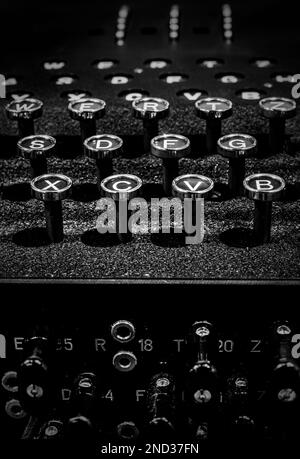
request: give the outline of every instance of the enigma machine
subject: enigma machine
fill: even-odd
[[[299,22],[293,2],[268,0],[245,2],[157,1],[46,1],[17,3],[4,1],[1,5],[0,126],[0,439],[14,445],[58,444],[96,445],[99,455],[199,455],[202,445],[241,441],[247,446],[259,441],[292,443],[299,436],[300,388],[299,248],[300,244],[300,114],[298,110],[300,95]]]

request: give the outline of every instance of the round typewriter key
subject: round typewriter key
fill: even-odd
[[[154,137],[151,141],[151,153],[155,156],[162,159],[163,169],[163,187],[165,192],[167,196],[170,196],[172,192],[172,182],[174,178],[178,175],[178,160],[183,157],[187,156],[190,152],[190,142],[188,138],[180,135],[172,134],[165,134],[158,136]]]
[[[283,195],[285,184],[284,180],[280,177],[272,174],[255,174],[247,177],[243,182],[246,196],[255,201],[254,230],[254,238],[257,243],[265,243],[270,241],[272,208],[272,201],[279,200]]]
[[[245,158],[254,155],[256,151],[257,143],[255,138],[246,134],[232,134],[221,137],[218,141],[218,149],[220,154],[224,157],[229,159],[229,188],[232,196],[237,196],[243,194],[243,182],[245,174]]]
[[[285,132],[285,120],[294,117],[296,113],[296,102],[292,99],[285,98],[281,97],[270,97],[259,100],[259,105],[265,117],[269,119],[269,145],[271,153],[276,153],[282,151],[283,146],[284,142]]]
[[[121,138],[114,135],[105,134],[101,135],[98,135],[87,138],[84,142],[85,155],[95,160],[97,169],[98,184],[100,189],[101,180],[113,174],[113,165],[112,160],[116,157],[122,153],[123,142]]]
[[[103,100],[95,98],[86,98],[71,102],[69,103],[68,108],[71,118],[80,122],[81,132],[83,142],[87,138],[96,134],[96,120],[102,118],[105,113],[106,104]]]
[[[19,140],[17,145],[19,150],[24,157],[25,158],[30,160],[31,168],[31,174],[32,178],[36,177],[43,174],[47,173],[47,157],[53,154],[54,149],[56,144],[56,139],[48,135],[34,135],[23,138]]]
[[[200,99],[195,103],[196,110],[198,116],[206,121],[206,141],[207,151],[210,153],[215,153],[217,146],[217,141],[221,136],[221,124],[222,120],[231,116],[232,112],[232,102],[226,99],[217,97],[210,97],[206,98]]]
[[[101,189],[103,194],[115,201],[116,209],[116,229],[119,239],[123,243],[129,242],[132,238],[132,235],[128,228],[128,218],[130,217],[130,213],[128,210],[128,201],[138,196],[142,185],[142,181],[138,176],[127,174],[119,174],[117,175],[113,175],[106,178],[101,182]]]
[[[63,229],[62,206],[62,200],[70,196],[72,184],[71,178],[60,174],[46,174],[35,178],[31,182],[32,196],[39,200],[44,201],[45,209],[47,231],[49,237],[52,242],[60,242],[63,238]]]
[[[6,107],[6,112],[9,119],[18,122],[19,134],[22,138],[23,137],[34,134],[34,120],[42,116],[43,108],[43,102],[37,99],[32,98],[28,98],[21,101],[11,101]]]
[[[158,135],[158,121],[168,116],[169,110],[169,102],[165,100],[160,98],[148,97],[143,97],[143,98],[136,100],[132,103],[133,112],[135,117],[139,119],[143,120],[144,132],[144,148],[146,152],[149,152],[151,147],[151,139]]]
[[[182,200],[186,198],[195,199],[208,197],[211,193],[213,189],[214,185],[213,181],[209,178],[198,174],[186,174],[175,178],[172,183],[173,195],[178,197]]]
[[[101,187],[105,195],[117,201],[124,199],[131,199],[137,196],[140,189],[142,185],[142,182],[140,178],[134,175],[128,174],[117,174],[105,178],[101,183]]]

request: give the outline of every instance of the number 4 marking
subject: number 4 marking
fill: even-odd
[[[114,398],[112,390],[107,390],[109,391],[105,394],[104,394],[103,398],[104,398],[111,401],[112,403],[114,400]]]

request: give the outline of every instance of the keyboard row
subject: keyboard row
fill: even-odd
[[[141,197],[142,181],[138,176],[129,174],[116,174],[107,177],[100,182],[99,199],[95,209],[101,211],[101,215],[97,220],[97,230],[100,234],[111,233],[117,234],[120,241],[124,243],[131,241],[134,233],[148,225],[149,211],[150,206],[151,219],[159,220],[161,211],[164,227],[169,224],[169,232],[180,233],[184,238],[186,244],[197,244],[203,242],[204,234],[204,210],[205,200],[211,196],[214,188],[214,181],[208,177],[197,174],[187,174],[178,176],[173,179],[171,185],[171,194],[173,198],[151,198],[150,203]],[[244,194],[255,201],[254,228],[246,233],[242,231],[245,245],[252,246],[269,242],[271,235],[272,202],[282,198],[285,188],[285,181],[280,177],[274,174],[262,173],[248,176],[243,181]],[[32,196],[44,203],[46,220],[47,234],[51,242],[60,242],[64,239],[63,225],[62,200],[71,197],[72,189],[72,181],[68,176],[60,174],[44,174],[33,179],[30,184]]]
[[[206,121],[206,153],[211,154],[219,153],[229,161],[229,188],[231,196],[237,196],[241,193],[245,170],[245,159],[254,156],[257,150],[257,142],[254,137],[246,134],[236,133],[222,136],[222,120],[231,116],[233,111],[233,105],[231,101],[223,98],[200,98],[195,104],[198,116]],[[191,150],[190,140],[185,136],[174,134],[167,134],[159,135],[159,120],[167,117],[169,112],[169,102],[163,99],[148,97],[136,100],[132,104],[134,115],[143,122],[144,134],[144,152],[149,153],[162,160],[164,189],[166,195],[170,195],[172,181],[178,174],[178,162],[181,158],[190,156]],[[72,118],[80,123],[82,143],[85,155],[95,161],[99,183],[106,177],[113,174],[113,160],[123,154],[123,141],[120,137],[109,134],[96,135],[97,128],[96,121],[105,115],[106,104],[103,100],[92,98],[85,98],[70,103],[68,109]],[[18,121],[20,138],[18,142],[18,149],[22,156],[30,161],[32,178],[47,173],[47,159],[55,153],[56,139],[48,135],[34,135],[34,120],[42,115],[43,103],[36,99],[27,99],[21,102],[13,101],[7,105],[6,111],[10,119]],[[274,97],[260,100],[259,104],[265,115],[269,120],[269,153],[276,154],[283,150],[285,139],[285,120],[296,115],[296,102],[290,99]]]
[[[280,97],[269,97],[259,100],[258,104],[263,114],[269,121],[269,147],[272,154],[282,151],[285,133],[285,121],[296,116],[296,102],[292,99]],[[208,153],[215,153],[217,149],[217,141],[221,137],[222,121],[233,114],[233,105],[230,100],[218,97],[205,97],[198,99],[195,103],[195,114],[206,123],[206,145]],[[159,121],[167,117],[170,109],[170,104],[166,99],[151,97],[141,97],[132,102],[133,115],[143,123],[144,131],[144,152],[149,152],[151,148],[151,139],[157,136],[159,132]],[[97,130],[97,121],[105,116],[106,102],[96,98],[82,98],[69,103],[68,110],[72,119],[79,122],[83,142],[87,138],[95,135]],[[34,121],[43,114],[43,102],[37,99],[27,98],[23,100],[13,100],[5,108],[7,116],[10,120],[18,122],[19,133],[20,137],[27,137],[34,134]],[[44,147],[40,147],[41,152]]]

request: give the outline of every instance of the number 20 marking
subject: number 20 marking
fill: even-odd
[[[224,352],[229,353],[233,352],[234,348],[234,341],[230,340],[219,340],[219,352]]]

